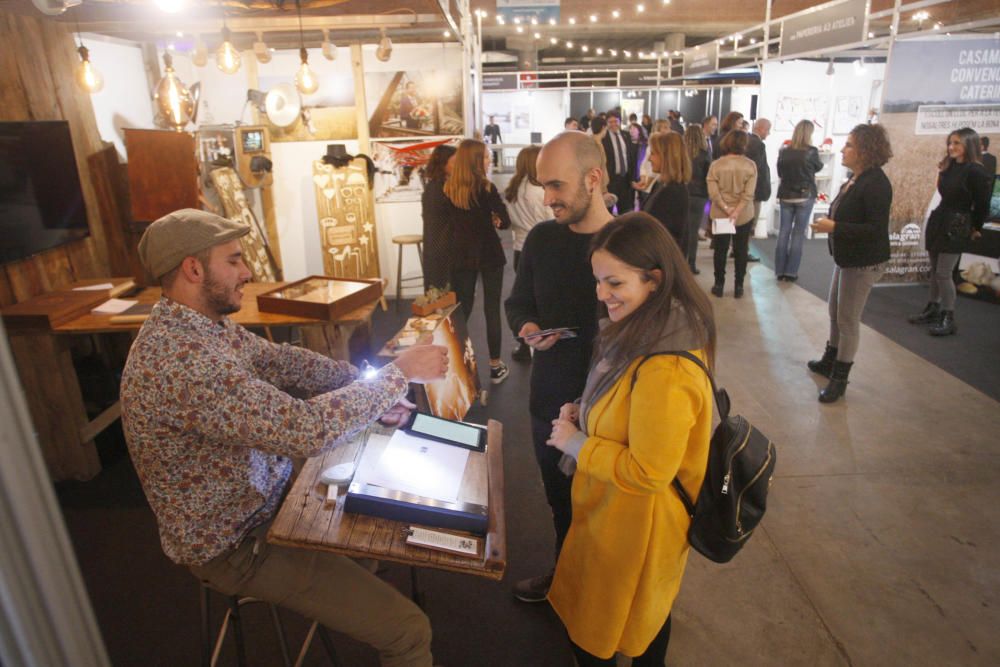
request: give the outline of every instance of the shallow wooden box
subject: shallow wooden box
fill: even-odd
[[[257,302],[260,311],[324,320],[334,321],[346,314],[378,299],[382,294],[382,282],[378,279],[347,279],[324,276],[311,276],[304,279],[290,283],[274,290],[258,295]]]
[[[435,301],[421,305],[415,303],[411,304],[411,309],[414,315],[421,317],[428,315],[436,311],[444,309],[456,303],[456,293],[451,291],[444,294]]]

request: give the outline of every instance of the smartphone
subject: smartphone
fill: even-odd
[[[523,340],[527,340],[550,335],[558,334],[560,340],[569,338],[573,338],[577,336],[576,331],[579,327],[561,327],[542,330],[520,337]]]
[[[404,431],[413,435],[445,443],[478,451],[485,451],[486,443],[486,430],[481,428],[460,422],[437,417],[429,414],[414,411],[407,422],[401,427]]]

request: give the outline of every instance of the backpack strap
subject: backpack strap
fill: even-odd
[[[720,417],[723,421],[729,416],[730,402],[727,392],[723,389],[718,389],[715,383],[713,375],[704,362],[696,356],[687,351],[666,351],[647,354],[636,367],[632,376],[630,390],[634,388],[637,378],[639,368],[645,361],[654,356],[666,355],[682,357],[694,363],[702,369],[708,377],[711,385],[716,407],[719,409]],[[672,485],[676,491],[689,516],[693,518],[695,514],[695,504],[676,476],[672,481]]]

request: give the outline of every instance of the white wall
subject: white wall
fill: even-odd
[[[153,129],[153,117],[152,94],[149,90],[141,49],[135,44],[112,39],[103,36],[84,34],[83,40],[90,53],[90,60],[99,73],[104,77],[104,86],[101,92],[90,96],[99,132],[102,139],[114,143],[121,159],[125,162],[126,156],[123,128]]]
[[[851,125],[837,126],[837,98],[861,97],[863,113],[873,102],[877,107],[877,99],[872,99],[873,83],[884,79],[884,64],[867,64],[864,73],[859,75],[853,63],[835,63],[833,76],[826,75],[828,62],[786,61],[777,63],[768,63],[762,66],[760,96],[758,103],[758,115],[776,122],[766,144],[772,183],[772,200],[763,204],[756,232],[757,236],[765,236],[769,228],[773,233],[777,228],[777,208],[776,195],[779,182],[776,171],[777,155],[784,141],[790,139],[795,122],[804,119],[797,116],[785,114],[788,122],[781,124],[777,115],[777,107],[782,98],[803,98],[814,97],[826,101],[825,118],[808,118],[817,124],[812,141],[818,146],[828,137],[832,139],[833,162],[834,168],[830,191],[835,195],[847,172],[840,163],[839,154]],[[865,113],[857,122],[865,122]]]
[[[567,91],[522,90],[518,91],[483,92],[483,101],[484,115],[487,121],[489,115],[494,114],[498,116],[497,120],[504,143],[525,144],[530,143],[530,132],[541,132],[543,141],[548,141],[564,129],[563,124],[569,108]],[[513,126],[518,114],[527,114],[528,127],[519,129]],[[500,115],[510,119],[502,123]]]

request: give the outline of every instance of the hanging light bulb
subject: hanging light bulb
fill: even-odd
[[[256,58],[259,63],[264,64],[269,63],[272,57],[271,52],[264,41],[263,34],[262,32],[256,32],[257,40],[253,45],[253,51]]]
[[[833,76],[835,73],[834,63],[833,59],[830,59],[828,66],[826,70],[826,75],[829,76]]]
[[[295,76],[295,84],[300,93],[305,94],[311,94],[316,92],[319,87],[319,81],[308,65],[308,53],[304,45],[304,40],[302,27],[301,8],[301,0],[296,0],[300,37],[300,52],[299,50],[301,64]]]
[[[208,56],[206,47],[200,35],[197,35],[195,47],[191,57],[193,64],[198,67],[204,67],[207,63]]]
[[[337,46],[329,40],[328,29],[323,29],[324,40],[322,46],[322,53],[325,58],[330,61],[335,61],[337,54]]]
[[[190,121],[194,108],[194,103],[189,91],[178,78],[172,66],[172,56],[168,53],[164,53],[163,57],[165,72],[155,91],[154,102],[168,125],[179,131]]]
[[[308,62],[308,54],[305,48],[300,48],[300,55],[301,63],[295,77],[295,84],[297,88],[301,93],[306,95],[314,93],[319,89],[319,82],[315,75],[309,67]]]
[[[239,70],[241,63],[241,57],[239,53],[235,48],[230,40],[231,34],[228,27],[224,26],[221,33],[223,42],[216,51],[216,64],[219,70],[227,74],[234,74]]]
[[[377,59],[383,62],[387,62],[391,58],[392,48],[392,43],[384,29],[380,29],[381,37],[376,52]]]
[[[81,61],[76,67],[74,75],[75,82],[81,91],[92,94],[102,91],[104,81],[102,76],[91,63],[89,59],[89,50],[81,42],[77,50],[80,57]]]

